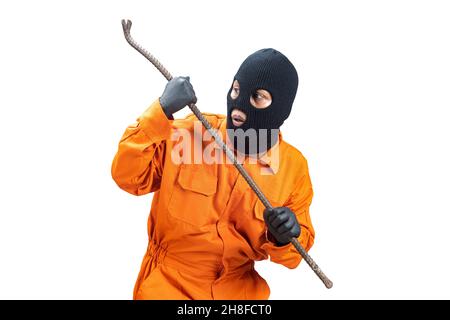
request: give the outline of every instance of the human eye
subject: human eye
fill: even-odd
[[[260,94],[262,93],[257,92],[255,93],[254,93],[253,97],[256,101],[260,101],[265,99],[264,95]]]

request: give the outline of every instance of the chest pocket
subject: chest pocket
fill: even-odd
[[[168,210],[171,217],[193,226],[199,227],[217,222],[214,212],[213,207],[214,196],[217,190],[217,179],[213,167],[202,165],[185,165],[184,163],[181,167],[169,201]]]

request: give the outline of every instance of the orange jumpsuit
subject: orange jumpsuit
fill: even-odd
[[[169,120],[163,112],[158,99],[138,118],[136,123],[128,127],[123,135],[112,165],[112,176],[120,188],[134,195],[142,195],[154,192],[148,223],[149,243],[134,290],[134,299],[268,299],[270,290],[266,282],[254,269],[254,262],[268,258],[289,268],[295,268],[302,258],[291,244],[278,247],[268,240],[263,214],[265,208],[232,164],[175,164],[170,155],[178,141],[172,141],[171,134],[180,127],[193,132],[195,116],[191,115],[183,119]],[[280,133],[279,142],[269,151],[279,151],[279,157],[274,159],[268,153],[251,164],[246,158],[244,167],[260,187],[273,206],[287,206],[295,213],[301,226],[300,242],[308,251],[313,244],[314,230],[310,220],[309,209],[313,194],[306,161],[300,152],[283,140]],[[210,123],[225,136],[226,117],[221,115],[204,114]],[[203,142],[202,149],[212,141]],[[217,152],[224,153],[214,143]]]

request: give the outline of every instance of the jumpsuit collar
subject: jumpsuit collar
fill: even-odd
[[[237,150],[235,151],[240,159],[244,159],[244,157],[250,157],[257,160],[257,162],[266,167],[270,169],[271,174],[275,174],[279,169],[280,143],[282,140],[282,135],[280,130],[277,143],[264,153],[256,155],[245,155]],[[219,126],[219,130],[222,138],[226,139],[226,143],[228,147],[232,150],[234,150],[233,146],[227,138],[226,131],[226,119],[224,118]],[[214,143],[214,148],[217,149],[222,149],[218,144]]]

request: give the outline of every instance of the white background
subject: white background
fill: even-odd
[[[122,133],[162,92],[166,81],[152,65],[124,41],[120,21],[123,17],[133,19],[133,37],[159,58],[174,75],[190,75],[198,97],[198,107],[206,112],[225,113],[226,94],[236,70],[247,55],[262,47],[273,47],[285,53],[296,66],[300,76],[299,92],[291,116],[283,128],[284,138],[302,151],[308,160],[315,193],[311,213],[317,236],[311,254],[336,285],[327,291],[305,263],[293,271],[269,262],[258,263],[257,268],[271,286],[273,299],[449,298],[450,190],[449,116],[450,98],[450,5],[444,1],[257,1],[2,1],[0,5],[0,189],[0,298],[111,299],[130,299],[147,241],[146,224],[152,196],[134,197],[120,190],[111,179],[110,166]]]

